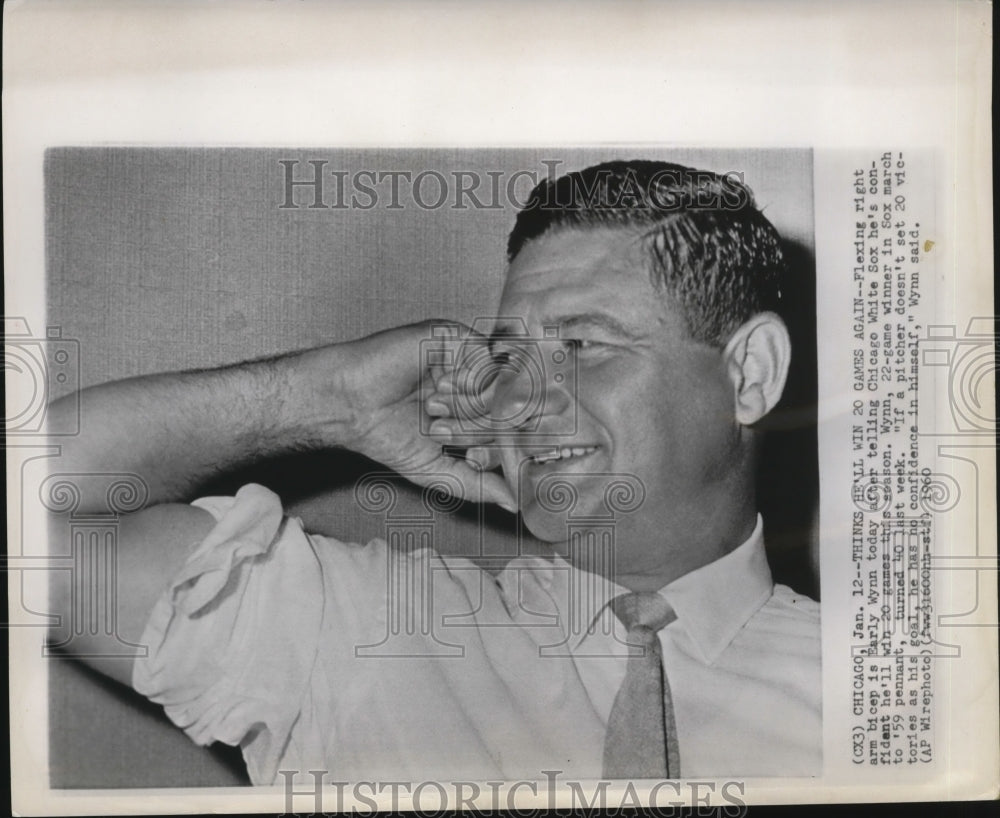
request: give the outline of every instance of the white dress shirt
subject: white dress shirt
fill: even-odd
[[[143,637],[150,655],[135,662],[134,688],[164,706],[169,717],[200,745],[218,741],[241,746],[254,784],[282,783],[278,770],[324,770],[337,781],[544,779],[548,770],[583,779],[600,778],[605,724],[625,670],[624,630],[605,604],[624,588],[577,569],[559,557],[518,557],[494,578],[463,557],[445,557],[428,547],[402,553],[377,538],[364,546],[304,533],[298,520],[284,517],[279,497],[261,486],[247,485],[234,497],[196,500],[218,520],[156,604]],[[674,702],[683,778],[817,775],[821,773],[820,629],[818,604],[770,580],[760,518],[750,539],[726,556],[678,579],[661,590],[678,617],[659,633]]]

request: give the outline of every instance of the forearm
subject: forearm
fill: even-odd
[[[80,435],[59,439],[62,449],[58,470],[76,474],[133,473],[147,483],[149,505],[190,499],[191,492],[202,482],[254,460],[291,451],[341,445],[350,414],[349,403],[339,390],[338,366],[344,354],[338,346],[212,370],[154,375],[114,382],[86,389],[79,394]],[[76,400],[68,397],[50,406],[53,429],[63,424],[59,415],[76,410]],[[80,511],[100,506],[104,497],[87,497],[85,481]]]

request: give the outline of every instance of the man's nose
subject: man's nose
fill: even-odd
[[[523,357],[504,369],[496,379],[494,398],[491,409],[491,425],[498,435],[509,434],[522,434],[527,431],[536,431],[542,435],[570,433],[571,429],[561,429],[561,420],[568,417],[573,398],[572,391],[576,383],[564,361],[551,354],[535,354],[529,358]]]

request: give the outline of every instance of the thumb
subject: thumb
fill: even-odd
[[[473,502],[494,503],[512,513],[516,513],[516,501],[505,481],[495,473],[481,471],[464,460],[443,456],[435,467],[457,479],[463,488],[465,500]]]

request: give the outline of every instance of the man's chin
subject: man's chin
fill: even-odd
[[[568,508],[562,503],[552,503],[550,498],[539,500],[535,495],[523,499],[519,511],[525,526],[534,537],[545,542],[552,543],[567,542],[573,532],[595,525],[601,525],[602,518],[607,518],[608,523],[613,524],[613,517],[609,516],[601,500],[577,495]]]
[[[541,541],[553,544],[566,541],[569,536],[568,520],[565,513],[550,512],[540,508],[537,502],[533,501],[523,506],[519,510],[524,524],[533,537]]]

